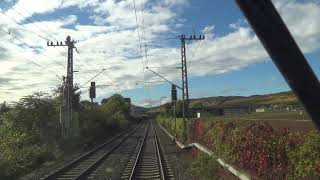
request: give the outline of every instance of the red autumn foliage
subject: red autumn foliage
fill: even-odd
[[[249,126],[242,131],[241,141],[235,146],[239,153],[239,164],[241,168],[248,169],[251,173],[261,177],[274,179],[284,178],[288,170],[287,166],[288,162],[288,158],[286,152],[286,143],[281,141],[281,136],[288,134],[284,132],[279,133],[272,128],[269,124],[261,123],[256,123]]]
[[[196,148],[192,148],[191,151],[192,158],[196,158],[199,154],[199,152]]]
[[[317,173],[320,173],[320,163],[316,165],[315,170]]]
[[[192,123],[193,137],[196,140],[200,140],[204,138],[205,128],[204,123],[203,121],[199,119],[194,119]]]

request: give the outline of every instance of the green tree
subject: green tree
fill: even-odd
[[[54,149],[60,135],[59,130],[60,132],[58,117],[58,111],[53,99],[42,93],[37,93],[25,97],[15,104],[12,109],[5,114],[4,119],[4,124],[0,129],[0,167],[2,167],[0,173],[0,179],[12,179],[30,171],[46,161],[55,158]]]
[[[106,103],[107,103],[108,99],[106,98],[105,98],[101,100],[101,104]]]
[[[73,99],[74,117],[73,124],[79,122],[79,127],[81,121],[85,122],[82,127],[81,137],[73,137],[70,139],[62,139],[61,134],[61,126],[59,120],[59,110],[62,104],[62,97],[63,87],[58,87],[55,91],[53,96],[39,92],[22,98],[9,109],[3,116],[3,124],[0,128],[0,179],[15,179],[37,168],[47,161],[56,161],[64,153],[63,151],[67,149],[65,145],[74,149],[86,143],[96,142],[117,131],[121,128],[127,126],[130,113],[129,106],[125,101],[123,97],[119,95],[115,95],[109,98],[107,103],[102,105],[96,104],[92,105],[89,101],[84,101],[80,102],[80,91],[75,91]]]
[[[105,103],[104,103],[101,105],[103,110],[108,113],[112,115],[113,115],[120,112],[127,118],[129,118],[130,114],[130,106],[127,104],[122,96],[118,94],[116,94],[107,99],[109,100]]]
[[[9,111],[10,109],[10,108],[7,104],[5,100],[4,102],[0,104],[0,114],[3,114]]]

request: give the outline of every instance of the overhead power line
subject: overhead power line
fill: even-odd
[[[35,24],[34,23],[33,21],[22,14],[14,9],[15,8],[11,8],[21,16],[28,20],[28,22],[29,22],[35,25],[36,25],[36,27],[49,36],[55,39],[55,38],[48,33],[37,25]],[[18,25],[24,28],[25,28],[24,25],[19,22],[13,18],[7,15],[7,13],[5,13],[1,10],[0,12],[8,18],[15,22]],[[27,30],[35,34],[42,39],[46,41],[50,41],[48,40],[50,39],[46,38],[40,34],[39,34],[36,32],[32,30],[29,29]],[[1,0],[3,2],[7,5],[7,7],[11,6],[5,1]],[[60,55],[67,57],[60,51],[56,51],[60,53]],[[7,32],[11,33],[10,30]]]
[[[191,64],[196,53],[198,49],[203,43],[204,42],[206,41],[200,41],[200,43],[198,43],[194,51],[193,52],[193,53],[188,63]],[[204,33],[205,34],[207,34],[208,30],[207,28]]]
[[[165,80],[165,81],[170,83],[171,84],[176,86],[177,88],[182,89],[181,87],[175,84],[169,80],[158,73],[154,71],[148,67],[145,68],[147,69],[161,78]]]
[[[148,66],[148,68],[153,68],[154,69],[156,68],[163,69],[161,68],[165,69],[169,69],[171,68],[174,69],[172,68],[176,69],[180,69],[182,68],[177,66],[175,67],[154,67]]]
[[[141,5],[141,12],[142,24],[143,36],[144,42],[145,58],[145,66],[147,67],[149,65],[148,56],[148,45],[146,41],[145,25],[144,16],[144,11],[143,4],[142,0],[140,1]],[[146,89],[148,97],[150,98],[151,94],[150,96],[150,91],[147,81],[149,81],[149,79],[148,74],[145,74],[144,72],[144,77]]]
[[[7,2],[3,0],[0,0],[9,8],[10,8],[15,12],[25,19],[42,32],[49,36],[51,38],[55,40],[55,41],[59,41],[52,35],[45,30],[43,29],[37,24],[34,22],[36,21],[44,26],[49,30],[50,28],[41,22],[41,20],[35,16],[34,16],[27,10],[21,7],[21,9],[28,13],[31,16],[29,17],[28,17],[24,15],[20,12],[14,8],[14,4],[12,3]],[[23,24],[12,18],[5,13],[1,11],[3,14],[12,20],[17,24],[21,26],[23,26]],[[49,41],[49,39],[44,37],[36,32],[29,29],[27,29],[40,37],[40,38],[46,40],[44,41]],[[76,61],[80,63],[83,68],[87,69],[86,67],[79,59],[75,58],[74,58]],[[58,52],[63,56],[67,58],[67,56],[62,53],[62,52],[55,49]],[[76,65],[78,69],[82,69],[76,64],[74,65]],[[64,48],[66,49],[65,46]],[[60,36],[59,38],[61,38]]]
[[[34,23],[35,22],[31,19],[33,17],[31,16],[30,15],[30,19],[29,17],[27,17],[18,11],[14,8],[14,4],[12,3],[6,2],[5,0],[1,0],[1,2],[3,2],[8,8],[12,7],[10,8],[17,13],[22,17],[33,25],[35,26],[50,37],[56,40],[57,41],[59,41],[54,38],[54,37],[41,28],[41,27]],[[27,12],[31,15],[31,14],[31,13],[26,10],[25,9],[21,7],[21,9],[22,9]],[[15,20],[14,20],[14,21],[18,22]],[[48,41],[48,39],[45,40]]]
[[[7,31],[2,28],[0,28],[0,30],[14,38],[22,43],[29,48],[30,48],[36,51],[36,52],[41,54],[57,64],[58,65],[64,67],[63,65],[47,55],[40,51],[34,47],[30,45],[21,39],[14,35],[9,31]]]
[[[141,38],[140,33],[138,20],[136,6],[135,0],[133,0],[133,4],[134,8],[135,18],[137,30],[139,43],[139,47],[141,55],[142,56],[143,56],[143,54],[141,44]],[[143,59],[143,57],[142,57],[143,71],[144,72],[145,63]]]
[[[34,27],[38,29],[45,34],[53,39],[59,41],[53,35],[49,33],[40,26],[40,24],[43,25],[49,30],[50,28],[44,24],[42,24],[41,20],[25,9],[21,8],[23,10],[29,14],[31,16],[29,17],[28,17],[20,12],[14,8],[13,9],[13,4],[9,4],[9,3],[2,0],[0,0],[2,2],[9,8],[11,8],[14,12],[18,14],[22,17],[28,22],[30,22]],[[54,59],[38,50],[21,39],[14,35],[9,31],[8,32],[2,29],[4,31],[10,35],[14,38],[21,42],[28,47],[33,49],[38,53],[39,53],[53,61],[57,64],[62,65],[60,66],[64,67],[62,64],[54,60]],[[24,28],[25,28],[24,24],[23,24],[19,22],[2,11],[0,12],[5,15],[5,16],[13,21],[18,25]],[[40,38],[46,41],[49,39],[40,34],[32,30],[29,29],[27,30],[35,34]],[[90,71],[79,59],[75,58],[74,59],[81,64],[84,69],[88,72]],[[29,61],[35,65],[39,67],[43,67],[41,65],[32,61],[28,60]],[[67,57],[67,56],[60,51],[57,50],[62,56]],[[79,74],[79,76],[85,79],[84,77]],[[77,68],[81,70],[82,68],[81,69],[78,65]],[[38,21],[38,23],[34,23],[37,21]],[[87,64],[90,65],[92,68],[91,64]]]
[[[84,84],[79,87],[80,88],[84,87],[84,86],[90,82],[92,80],[98,76],[106,70],[107,69],[102,69],[100,72],[86,82]]]
[[[26,28],[22,25],[24,24],[19,23],[19,22],[12,18],[2,11],[0,12],[5,15],[5,16],[9,18],[13,21],[18,25],[19,25],[24,28]],[[28,29],[28,31],[29,31],[35,34],[42,39],[46,41],[48,41],[48,39],[44,37],[40,34],[39,34],[34,31]],[[8,33],[13,36],[13,37],[21,42],[22,42],[21,40],[22,39],[17,39],[17,36],[13,35],[10,31],[10,30],[7,32],[5,33]],[[62,53],[63,52],[56,50],[58,49],[55,49],[59,54],[67,58],[68,58],[67,56]],[[44,30],[40,29],[42,31],[49,35],[49,36],[54,38],[55,40],[55,38],[46,32]],[[24,41],[23,41],[23,43],[27,44],[28,47],[32,47],[34,49],[33,47],[28,44]],[[42,54],[48,58],[53,59],[48,56],[42,53]],[[80,71],[81,69],[77,64],[76,66]],[[86,78],[82,77],[84,76],[79,75],[81,78],[86,79]],[[29,19],[30,23],[31,22],[33,21]],[[86,67],[83,64],[81,65],[84,67]],[[77,59],[75,60],[78,60],[80,64],[81,62]],[[39,52],[38,50],[35,51]],[[87,68],[84,69],[88,70]],[[21,15],[23,16],[22,13]],[[65,46],[64,48],[66,49]]]

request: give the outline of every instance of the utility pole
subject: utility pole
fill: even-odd
[[[186,119],[189,119],[189,101],[188,82],[187,68],[186,51],[186,46],[185,48],[186,40],[192,41],[190,40],[204,40],[204,35],[200,35],[198,39],[195,35],[188,38],[186,38],[186,35],[181,35],[177,37],[181,38],[180,39],[181,45],[181,60],[182,78],[182,98],[183,102],[182,109],[183,122],[184,130],[184,140],[188,139],[187,138],[186,125]]]
[[[47,46],[67,46],[68,48],[67,72],[66,82],[65,85],[64,89],[65,89],[63,101],[63,106],[64,112],[63,110],[64,116],[63,123],[63,137],[68,137],[69,135],[69,131],[70,123],[72,120],[72,101],[74,92],[73,91],[73,52],[75,41],[71,40],[71,36],[67,36],[65,43],[61,42],[56,42],[56,44],[55,44],[51,41],[52,42],[47,42]]]

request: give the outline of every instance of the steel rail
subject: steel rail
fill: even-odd
[[[127,137],[122,140],[116,145],[109,150],[109,151],[104,154],[99,158],[90,166],[83,171],[80,175],[75,178],[77,180],[81,179],[85,179],[85,177],[89,176],[91,172],[95,169],[99,167],[105,158],[107,157],[114,152],[117,148],[121,146],[123,142],[127,140],[130,136],[130,135],[134,133],[136,131],[132,131]]]
[[[121,178],[122,179],[130,180],[135,179],[162,179],[160,180],[169,179],[174,179],[168,162],[162,152],[162,148],[159,139],[154,122],[151,122],[141,142],[133,153],[131,160],[128,161],[127,166]]]
[[[129,178],[129,180],[132,180],[133,178],[134,172],[138,163],[139,158],[141,154],[142,149],[144,144],[149,131],[150,126],[150,122],[149,121],[148,127],[145,133],[141,142],[141,144],[139,148],[137,156],[136,156],[134,164],[131,172]]]
[[[45,180],[49,180],[56,179],[61,175],[74,167],[82,162],[83,162],[90,157],[91,157],[96,153],[107,145],[122,137],[127,133],[129,134],[119,143],[114,146],[118,146],[122,144],[124,140],[125,140],[134,132],[138,129],[142,127],[140,126],[135,126],[129,128],[123,132],[112,138],[108,140],[104,143],[100,145],[92,150],[88,152],[76,159],[72,161],[66,165],[60,168],[48,175],[41,179]],[[102,156],[104,157],[99,156],[101,157],[97,160],[91,165],[85,169],[84,170],[79,176],[72,178],[73,179],[78,179],[83,178],[83,175],[86,175],[88,171],[92,170],[92,167],[90,167],[95,165],[95,164],[100,162],[102,158],[104,158],[108,155],[105,154],[111,154],[109,153],[113,151],[117,148],[111,148],[113,149],[109,151]]]
[[[155,141],[156,145],[157,158],[158,158],[159,165],[160,177],[162,178],[159,178],[164,180],[165,178],[164,170],[163,167],[162,162],[162,158],[160,152],[160,148],[161,150],[160,144],[159,142],[157,133],[155,125],[153,123],[155,135],[154,136]]]

